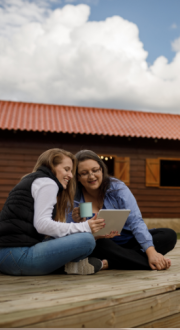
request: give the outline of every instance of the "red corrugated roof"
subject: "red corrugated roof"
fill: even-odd
[[[109,109],[68,106],[41,104],[7,101],[0,101],[0,129],[34,131],[53,132],[91,134],[118,136],[143,137],[152,138],[175,139],[180,140],[180,115],[156,113],[152,113],[136,111],[119,110]]]

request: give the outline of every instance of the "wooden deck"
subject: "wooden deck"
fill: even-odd
[[[166,271],[102,271],[95,275],[85,276],[57,275],[34,277],[28,277],[0,276],[0,328],[6,328],[16,327],[31,328],[79,328],[83,327],[92,328],[130,328],[134,327],[141,328],[180,328],[180,240],[175,248],[169,255],[172,261],[172,267]]]

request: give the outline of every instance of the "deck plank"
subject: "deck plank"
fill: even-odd
[[[176,313],[180,313],[180,292],[171,292],[171,293],[145,299],[138,300],[131,303],[126,303],[112,307],[97,309],[90,312],[83,312],[77,315],[73,315],[70,317],[63,317],[49,320],[50,321],[33,324],[33,327],[44,328],[44,327],[49,328],[53,327],[54,328],[64,327],[67,328],[80,328],[78,327],[92,328],[99,327],[107,328],[108,327],[118,328],[121,327],[137,327],[143,323],[147,321],[151,321]]]
[[[179,313],[157,320],[156,320],[152,322],[141,325],[139,328],[180,328],[180,313]]]
[[[70,321],[68,321],[68,327],[74,327],[74,316],[83,318],[87,318],[86,314],[89,313],[93,314],[98,313],[102,310],[103,314],[105,309],[109,316],[109,310],[114,309],[117,305],[121,311],[123,304],[129,302],[133,302],[136,306],[136,302],[148,297],[153,297],[153,302],[155,296],[159,297],[159,295],[165,290],[159,289],[154,290],[148,290],[138,291],[133,294],[126,295],[122,296],[115,296],[110,298],[89,300],[79,303],[75,303],[63,304],[63,302],[60,304],[56,304],[52,306],[40,308],[35,308],[24,311],[21,310],[17,312],[9,313],[1,315],[0,322],[0,327],[37,327],[52,327],[56,327],[54,323],[58,318],[58,322],[62,319],[62,322],[66,323],[62,326],[65,327],[68,319],[72,319],[72,324],[70,325]],[[171,287],[166,286],[166,292],[174,292],[175,287]],[[48,324],[46,325],[41,325],[42,321]],[[89,319],[92,320],[92,315]],[[80,325],[76,327],[81,327]],[[132,308],[132,306],[129,307]]]
[[[168,254],[173,262],[171,268],[165,271],[120,271],[116,270],[102,271],[92,276],[59,275],[39,276],[12,276],[0,275],[0,327],[68,327],[125,327],[125,328],[146,326],[148,324],[166,324],[163,320],[167,316],[173,320],[174,324],[178,324],[180,317],[180,274],[180,242],[178,242],[176,248]]]

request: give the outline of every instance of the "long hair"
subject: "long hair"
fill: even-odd
[[[100,191],[99,197],[102,201],[103,200],[106,192],[110,185],[111,180],[109,174],[108,176],[108,171],[107,167],[103,161],[99,157],[96,153],[90,150],[82,150],[75,154],[77,161],[76,180],[77,184],[81,190],[82,186],[80,182],[78,182],[78,165],[79,163],[89,159],[96,161],[98,163],[102,170],[103,176],[102,182],[99,188],[99,193]]]
[[[72,160],[73,164],[73,169],[72,171],[73,177],[69,182],[67,188],[68,189],[63,189],[63,191],[58,194],[57,199],[56,215],[55,220],[58,221],[64,222],[65,220],[65,216],[66,212],[72,211],[73,207],[73,203],[75,192],[76,185],[75,181],[76,165],[76,160],[75,156],[71,153],[62,149],[56,148],[52,149],[50,149],[42,153],[39,157],[34,167],[32,172],[36,172],[39,167],[41,166],[45,166],[51,170],[54,175],[56,175],[55,167],[60,164],[61,164],[64,157],[68,157]]]

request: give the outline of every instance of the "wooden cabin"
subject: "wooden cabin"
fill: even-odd
[[[180,232],[180,115],[121,110],[40,104],[18,102],[0,101],[0,211],[3,206],[9,192],[24,174],[31,172],[39,155],[47,149],[56,147],[65,149],[75,153],[82,149],[90,149],[96,152],[104,161],[108,167],[110,174],[125,182],[133,193],[137,201],[143,217],[149,228],[158,227],[168,227]]]

